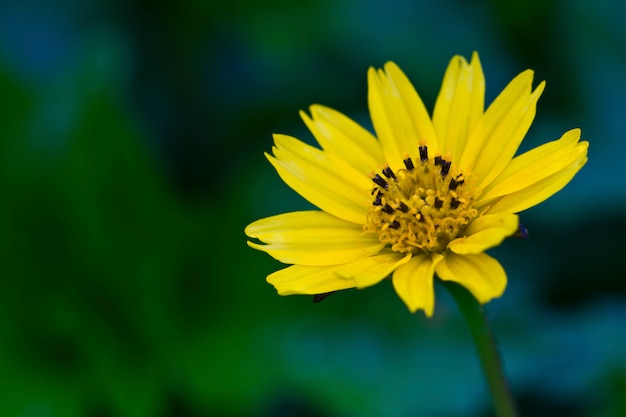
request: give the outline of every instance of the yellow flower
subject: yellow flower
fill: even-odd
[[[411,311],[423,310],[428,317],[434,312],[434,273],[442,280],[454,281],[465,287],[483,304],[502,295],[508,279],[499,262],[484,252],[518,231],[519,223],[517,213],[540,203],[564,187],[587,161],[587,142],[580,142],[580,129],[572,129],[556,140],[514,157],[534,118],[536,103],[544,88],[545,81],[532,91],[533,71],[526,70],[513,79],[485,111],[484,106],[485,82],[478,56],[475,52],[470,63],[460,56],[453,57],[446,71],[431,119],[423,103],[405,74],[391,61],[378,71],[370,67],[368,74],[368,104],[376,136],[339,112],[320,105],[310,106],[310,116],[301,111],[301,116],[322,149],[310,146],[293,137],[276,134],[273,155],[265,154],[284,182],[321,210],[292,212],[261,219],[247,226],[245,234],[266,244],[247,242],[251,247],[265,252],[281,262],[292,265],[269,275],[266,280],[281,294],[321,294],[349,288],[362,288],[376,284],[391,274],[395,290]]]

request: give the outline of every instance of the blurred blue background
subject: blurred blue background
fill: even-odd
[[[521,216],[530,233],[529,240],[510,240],[492,252],[507,269],[510,283],[504,296],[486,306],[504,355],[513,391],[524,416],[626,416],[626,280],[623,257],[626,228],[626,165],[623,160],[626,125],[626,12],[620,2],[583,0],[483,1],[231,1],[2,1],[0,8],[0,415],[12,417],[119,417],[280,416],[329,417],[491,416],[490,404],[468,332],[448,294],[438,286],[435,317],[409,314],[388,281],[363,291],[344,291],[314,305],[309,297],[278,297],[264,276],[282,266],[267,255],[247,248],[242,228],[257,218],[310,206],[279,180],[261,153],[271,149],[273,131],[311,140],[296,112],[315,102],[335,108],[367,125],[366,69],[394,59],[412,80],[430,110],[450,56],[479,51],[486,75],[488,104],[517,73],[531,67],[547,85],[523,150],[557,138],[566,130],[579,126],[590,145],[590,162],[563,192]]]

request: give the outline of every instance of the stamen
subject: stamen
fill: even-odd
[[[451,161],[449,161],[443,160],[442,163],[441,171],[441,175],[444,177],[448,174],[451,166]]]
[[[380,210],[388,214],[392,214],[394,211],[394,209],[390,206],[387,204]]]
[[[424,162],[428,160],[428,151],[427,146],[423,145],[425,146],[419,146],[419,150],[420,158],[421,162]]]
[[[382,178],[379,174],[376,174],[372,179],[372,181],[381,187],[386,189],[388,188],[388,184],[386,180]]]
[[[528,230],[523,224],[519,223],[518,225],[518,229],[513,235],[513,237],[515,237],[523,239],[527,239],[529,234]]]
[[[382,170],[382,171],[385,176],[389,179],[396,179],[396,177],[394,173],[391,169],[390,167],[387,167]]]
[[[404,163],[406,167],[409,172],[413,171],[415,167],[414,166],[412,159],[410,157],[406,159],[405,158]]]
[[[459,180],[455,179],[451,179],[449,186],[449,190],[453,191],[457,189],[456,188],[464,183],[464,179]]]
[[[464,173],[452,165],[451,158],[439,156],[429,158],[427,146],[422,143],[419,147],[419,164],[417,157],[406,156],[403,160],[405,168],[393,170],[387,165],[377,173],[372,173],[372,201],[364,228],[364,232],[378,234],[379,241],[389,245],[390,250],[397,252],[418,254],[429,253],[443,253],[450,242],[463,234],[467,226],[478,214],[475,204],[476,196],[470,173]]]

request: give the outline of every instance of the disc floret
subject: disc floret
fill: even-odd
[[[408,157],[404,160],[405,167],[395,172],[388,166],[381,170],[381,174],[375,173],[371,175],[374,185],[372,191],[373,201],[368,213],[364,231],[370,233],[377,233],[380,241],[389,244],[393,251],[404,253],[442,253],[450,241],[462,235],[466,227],[478,214],[475,204],[476,196],[471,177],[453,168],[451,160],[438,155],[429,159],[427,146],[423,145],[419,148],[419,160]]]

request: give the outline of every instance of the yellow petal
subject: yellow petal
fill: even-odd
[[[336,273],[345,278],[354,280],[357,288],[363,288],[374,285],[391,274],[396,268],[408,262],[411,258],[411,254],[405,255],[393,252],[382,253],[341,266],[337,268]]]
[[[355,261],[347,264],[335,266],[310,266],[294,265],[270,274],[267,278],[267,282],[273,285],[280,295],[303,294],[318,294],[350,288],[363,288],[377,283],[389,275],[396,268],[410,259],[410,255],[405,256],[395,253],[386,253]]]
[[[458,161],[467,141],[483,113],[484,107],[485,83],[483,72],[477,53],[474,53],[470,65],[462,56],[456,56],[452,58],[446,71],[439,94],[436,101],[433,114],[433,122],[439,142],[440,152],[445,155],[450,154],[453,160]]]
[[[580,138],[580,129],[573,129],[565,133],[559,140],[547,143],[514,158],[504,170],[499,177],[493,181],[481,196],[478,205],[480,206],[483,201],[487,202],[501,196],[513,193],[528,187],[537,182],[554,174],[570,165],[582,155],[587,153],[588,142],[577,143]]]
[[[404,131],[412,138],[408,146],[415,146],[407,151],[412,155],[416,153],[420,141],[425,141],[428,145],[436,149],[438,148],[437,137],[430,117],[426,108],[414,87],[401,69],[394,62],[388,62],[384,66],[390,85],[395,88],[401,99],[402,104],[397,105],[399,111],[404,110],[407,117],[400,120],[405,124]]]
[[[465,232],[466,236],[456,239],[449,243],[448,248],[457,254],[477,254],[498,245],[507,237],[511,236],[519,228],[519,220],[517,215],[509,213],[503,213],[495,215],[483,215],[474,220],[467,228]]]
[[[578,158],[567,167],[523,189],[505,196],[492,202],[487,211],[490,215],[504,212],[510,212],[517,213],[539,204],[563,188],[585,164],[587,160],[586,148],[587,142],[583,142],[578,145],[585,146],[585,152],[581,154]]]
[[[279,295],[308,294],[310,295],[319,294],[351,288],[355,288],[356,284],[353,280],[342,278],[333,273],[333,267],[323,266],[313,266],[293,265],[270,274],[267,278],[267,282],[275,287]]]
[[[463,152],[460,163],[461,167],[470,169],[478,175],[478,188],[485,188],[493,179],[497,177],[513,157],[530,126],[535,116],[536,103],[544,88],[545,84],[543,81],[531,94],[531,86],[534,72],[527,70],[514,78],[488,108],[483,116],[479,121]]]
[[[393,275],[393,285],[398,295],[404,302],[412,313],[420,309],[424,311],[427,317],[431,317],[434,311],[435,299],[433,284],[435,266],[443,257],[438,254],[426,255],[428,254],[421,254],[412,257],[409,262],[397,268]]]
[[[411,83],[397,66],[390,62],[385,65],[386,74],[383,70],[368,69],[368,101],[371,118],[376,132],[381,144],[385,158],[390,167],[395,170],[404,167],[403,160],[406,155],[415,155],[418,151],[420,139],[435,144],[436,140],[433,127],[424,105]]]
[[[371,188],[371,181],[366,175],[357,172],[346,163],[320,150],[305,144],[294,138],[282,135],[274,135],[276,146],[274,150],[275,157],[265,154],[285,183],[313,204],[327,212],[345,220],[360,224],[364,223],[369,203],[368,199]]]
[[[275,148],[274,156],[279,159],[291,159],[305,162],[325,171],[345,183],[357,189],[370,191],[372,187],[372,183],[368,172],[364,172],[356,170],[340,157],[336,155],[330,154],[287,135],[274,134]]]
[[[506,274],[499,262],[485,253],[466,255],[461,255],[450,252],[445,252],[443,260],[436,265],[436,274],[443,280],[456,282],[467,288],[482,305],[494,298],[500,297],[506,288],[507,280]]]
[[[255,221],[245,228],[245,232],[249,237],[256,238],[268,244],[263,245],[248,241],[249,246],[267,253],[279,261],[289,264],[312,265],[334,265],[351,262],[355,260],[370,256],[380,251],[384,246],[374,234],[364,234],[361,226],[342,220],[322,211],[302,211],[282,214]]]
[[[383,165],[385,161],[379,141],[369,132],[354,121],[337,111],[320,105],[310,106],[311,118],[302,111],[300,115],[320,145],[327,152],[339,156],[359,172],[366,174]]]

